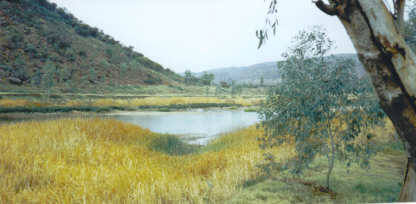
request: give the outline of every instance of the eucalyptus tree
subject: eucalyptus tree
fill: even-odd
[[[55,79],[58,73],[57,67],[56,67],[49,61],[48,60],[42,68],[42,84],[45,89],[46,87],[47,93],[47,99],[49,102],[52,89],[55,84]]]
[[[332,42],[318,26],[311,31],[301,31],[295,38],[295,44],[284,55],[285,59],[279,66],[279,70],[282,77],[282,84],[270,90],[264,105],[259,112],[265,128],[265,136],[261,139],[263,148],[279,145],[285,142],[293,142],[296,148],[296,155],[291,164],[292,173],[300,174],[319,154],[328,158],[328,168],[326,180],[327,189],[330,189],[330,178],[336,159],[341,159],[348,165],[355,161],[367,167],[370,154],[369,145],[357,145],[356,141],[360,139],[361,144],[368,144],[369,138],[365,137],[359,137],[362,128],[375,124],[382,115],[376,101],[362,100],[363,97],[371,96],[371,89],[356,82],[361,81],[354,68],[354,61],[347,59],[336,59],[325,57],[333,46]]]
[[[357,52],[359,59],[371,77],[372,83],[380,100],[379,101],[382,108],[391,120],[398,134],[405,145],[408,157],[407,168],[402,189],[400,195],[399,201],[416,201],[416,82],[416,56],[404,39],[404,21],[406,0],[313,0],[312,2],[323,12],[328,15],[337,17],[345,28]],[[269,36],[269,31],[275,33],[278,23],[277,12],[278,0],[268,0],[270,3],[265,29],[259,30],[257,34],[261,46]]]
[[[215,78],[215,75],[211,73],[203,72],[203,74],[200,78],[201,81],[203,85],[211,86],[212,83]]]
[[[185,73],[185,84],[190,85],[194,83],[195,82],[194,79],[195,78],[190,70],[186,70]]]

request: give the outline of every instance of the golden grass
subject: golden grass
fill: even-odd
[[[0,99],[0,107],[12,108],[15,107],[43,107],[52,105],[52,104],[45,102],[33,101],[22,99]]]
[[[65,119],[60,120],[37,122],[25,122],[0,126],[0,203],[30,202],[41,203],[66,203],[81,202],[94,203],[111,202],[134,203],[201,203],[209,201],[216,202],[224,201],[240,189],[243,182],[258,176],[260,172],[256,165],[263,161],[263,152],[259,148],[255,138],[264,133],[254,127],[231,133],[212,142],[211,147],[220,146],[224,148],[213,148],[202,153],[182,156],[172,156],[153,151],[149,148],[149,144],[160,135],[133,125],[127,124],[113,120],[97,119]],[[284,146],[274,151],[283,158],[291,154],[291,148]]]
[[[259,98],[228,98],[206,97],[146,97],[148,98],[134,99],[107,99],[85,100],[66,100],[65,102],[55,103],[47,102],[49,103],[38,101],[33,100],[15,99],[0,99],[0,107],[6,107],[10,108],[15,107],[39,107],[52,106],[75,107],[84,106],[107,107],[113,106],[124,107],[154,106],[184,105],[197,104],[232,104],[246,106],[258,105],[262,100]]]
[[[28,101],[26,100],[18,99],[12,100],[14,99],[0,99],[0,107],[13,107],[22,106],[26,106],[28,105]]]
[[[123,99],[100,99],[92,102],[92,106],[126,106],[130,107],[145,106],[159,106],[178,105],[201,104],[218,104],[222,103],[235,104],[246,106],[254,105],[259,103],[261,101],[258,99],[251,99],[235,98],[225,99],[213,97],[146,97],[148,98],[127,100]]]

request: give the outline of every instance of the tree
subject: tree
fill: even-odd
[[[198,80],[200,80],[195,76],[194,76],[190,70],[186,70],[185,73],[185,84],[190,85],[194,85],[198,84]]]
[[[326,188],[330,190],[330,177],[337,158],[346,161],[347,167],[353,162],[359,162],[363,167],[368,166],[368,161],[370,154],[367,137],[360,135],[362,127],[366,127],[375,124],[378,120],[383,115],[375,100],[363,100],[364,96],[371,95],[372,89],[356,82],[362,81],[354,70],[355,63],[351,60],[345,59],[331,61],[325,56],[332,47],[333,43],[320,28],[316,27],[311,32],[301,31],[295,38],[296,44],[284,55],[285,61],[278,67],[282,77],[282,83],[270,91],[265,103],[259,112],[263,121],[262,123],[266,131],[265,137],[261,139],[263,148],[293,142],[296,150],[296,156],[290,167],[295,174],[300,174],[313,160],[317,155],[322,155],[328,158],[328,167],[326,179]],[[273,161],[273,155],[267,155],[272,165],[277,166]],[[363,145],[358,146],[357,139]]]
[[[242,92],[242,86],[237,84],[235,80],[232,80],[231,83],[231,94],[232,96],[241,94]]]
[[[215,88],[215,96],[219,96],[223,91],[223,90],[220,85],[216,85]]]
[[[265,77],[261,76],[260,81],[260,86],[263,87],[264,85],[264,78]]]
[[[382,108],[391,120],[397,132],[401,139],[405,144],[408,157],[408,162],[403,186],[400,195],[399,201],[416,201],[416,98],[416,56],[405,41],[403,36],[404,28],[404,17],[406,0],[392,0],[394,7],[390,11],[383,0],[313,0],[314,4],[323,12],[331,16],[336,16],[344,26],[357,52],[359,59],[371,77],[372,83],[379,98],[380,104]],[[268,13],[272,17],[268,17],[266,21],[266,28],[256,32],[259,41],[259,46],[261,46],[269,36],[270,29],[275,33],[277,25],[277,0],[271,0]]]
[[[215,77],[214,74],[205,72],[203,72],[203,74],[200,79],[201,79],[201,81],[203,85],[207,85],[210,86]]]
[[[55,77],[57,73],[57,69],[53,64],[52,62],[48,61],[47,61],[45,65],[42,68],[42,83],[43,87],[47,89],[47,100],[49,101],[52,89],[55,83]]]

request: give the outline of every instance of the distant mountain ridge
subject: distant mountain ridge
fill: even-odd
[[[52,82],[54,87],[62,87],[66,86],[82,88],[87,87],[99,87],[103,85],[113,86],[126,85],[158,85],[162,84],[169,85],[183,83],[183,78],[172,71],[149,59],[142,54],[134,51],[132,47],[125,46],[116,40],[101,31],[82,22],[65,10],[46,0],[0,0],[0,84],[8,85],[13,84],[22,86],[41,87],[50,86],[43,84],[47,81]]]
[[[264,84],[267,85],[272,85],[277,83],[281,81],[281,77],[279,73],[278,66],[278,62],[266,62],[247,66],[237,67],[215,68],[200,72],[194,74],[199,77],[203,75],[204,72],[211,73],[215,76],[214,82],[218,83],[222,81],[229,82],[234,81],[238,84],[260,84],[261,79],[263,76]],[[329,57],[332,58],[345,58],[349,59],[354,60],[357,66],[356,71],[359,76],[363,76],[366,72],[355,54],[337,54]]]
[[[237,67],[218,68],[207,70],[206,72],[214,74],[215,78],[214,79],[214,83],[218,83],[222,81],[230,82],[234,80],[239,84],[259,84],[262,76],[264,80],[264,84],[272,84],[278,82],[280,79],[280,75],[278,71],[277,62],[264,62],[266,63],[261,63],[249,66]],[[204,72],[195,73],[199,78]]]

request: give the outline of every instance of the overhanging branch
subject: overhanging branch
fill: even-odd
[[[330,0],[329,3],[329,4],[324,2],[323,0],[313,0],[313,2],[320,10],[328,15],[332,16],[336,15],[340,18],[348,22],[350,21],[349,16],[350,15],[349,12],[350,8],[351,0]]]

